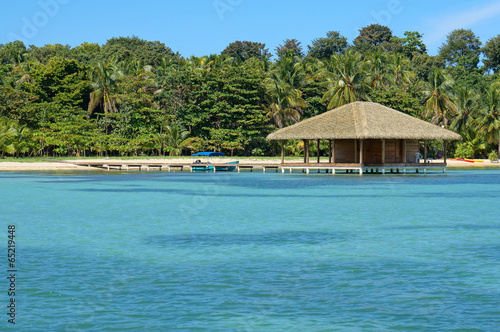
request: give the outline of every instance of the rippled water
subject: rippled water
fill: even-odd
[[[450,171],[446,174],[382,176],[277,174],[273,173],[205,174],[152,172],[148,173],[0,173],[1,216],[5,248],[8,223],[17,225],[18,270],[16,327],[28,331],[310,331],[361,330],[365,331],[412,330],[496,331],[500,329],[500,170],[476,170],[472,171]],[[6,306],[8,299],[5,290],[2,297]],[[4,315],[0,326],[8,326]]]

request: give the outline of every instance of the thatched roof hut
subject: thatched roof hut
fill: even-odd
[[[279,130],[267,136],[267,140],[312,139],[401,139],[433,140],[437,139],[452,140],[460,140],[461,136],[453,132],[379,104],[371,102],[353,102],[290,126]]]
[[[404,167],[412,165],[418,165],[421,148],[419,142],[424,140],[424,163],[427,163],[427,140],[443,140],[444,162],[440,163],[446,167],[446,141],[462,139],[459,134],[376,103],[370,102],[354,102],[279,130],[267,136],[267,140],[282,140],[282,164],[284,164],[284,140],[299,139],[304,140],[304,164],[309,164],[309,140],[316,140],[318,152],[320,147],[319,140],[329,140],[329,166],[350,165],[356,164],[361,167],[368,165],[398,165]],[[320,161],[320,154],[318,153],[318,164]]]

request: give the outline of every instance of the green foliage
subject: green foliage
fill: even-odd
[[[308,56],[318,59],[327,59],[336,54],[341,53],[347,49],[349,45],[348,46],[347,38],[343,36],[337,31],[328,31],[326,37],[317,38],[312,41],[312,45],[308,46]]]
[[[488,40],[488,41],[483,48],[482,51],[485,57],[483,60],[483,62],[487,69],[493,70],[494,72],[498,72],[500,68],[500,34],[498,35]]]
[[[470,30],[456,30],[441,49],[441,56],[428,56],[420,32],[406,31],[403,38],[394,37],[390,28],[374,24],[361,29],[354,47],[349,48],[346,38],[338,32],[330,31],[326,37],[314,39],[305,59],[299,40],[287,39],[277,48],[278,58],[271,60],[265,44],[239,41],[230,44],[221,55],[182,58],[161,42],[152,42],[133,37],[112,38],[104,45],[85,43],[73,48],[62,44],[26,47],[20,40],[0,46],[0,115],[4,124],[0,148],[0,154],[43,156],[85,156],[178,155],[203,150],[217,150],[236,155],[268,155],[276,153],[279,145],[266,141],[265,137],[276,129],[356,100],[372,100],[405,113],[446,126],[460,133],[464,139],[457,152],[482,157],[500,142],[499,107],[499,74],[484,69],[498,70],[495,63],[498,37],[491,39],[483,49],[485,53],[485,68],[477,68],[478,40]],[[303,141],[291,141],[286,144],[287,155],[297,155],[303,152]],[[327,142],[321,142],[320,153],[327,156]],[[310,145],[311,152],[316,149],[315,143]],[[430,143],[438,149],[440,143]]]
[[[30,131],[27,127],[22,125],[17,121],[9,119],[5,117],[0,117],[0,151],[1,157],[4,157],[5,153],[17,156],[21,153],[29,151],[29,139]]]
[[[402,52],[407,58],[412,59],[414,55],[418,55],[425,54],[427,50],[426,45],[422,42],[423,35],[416,31],[405,31],[404,33],[405,37],[400,39],[399,40],[402,46]]]
[[[293,54],[301,58],[305,57],[304,56],[303,49],[300,42],[298,40],[294,39],[288,39],[284,40],[282,45],[278,45],[275,51],[276,51],[277,57],[281,59],[286,53],[291,51]]]
[[[455,157],[460,158],[473,158],[474,156],[474,150],[471,143],[469,142],[462,142],[464,143],[459,143],[455,151]]]
[[[232,57],[237,61],[244,62],[252,58],[267,58],[271,56],[271,55],[265,47],[266,45],[263,43],[254,42],[246,41],[235,41],[227,46],[222,53],[222,55],[226,55]]]
[[[328,90],[323,96],[322,101],[329,100],[328,109],[332,109],[356,101],[370,100],[369,93],[370,87],[367,81],[367,73],[363,69],[361,54],[348,49],[343,55],[333,55],[326,66],[326,70],[323,74],[328,85]]]
[[[0,64],[6,64],[15,65],[26,61],[28,57],[27,49],[22,41],[15,41],[5,44],[0,44]]]
[[[488,155],[488,159],[491,161],[498,161],[499,157],[498,153],[496,152],[498,151],[491,151]]]
[[[372,24],[359,30],[360,34],[355,38],[354,43],[354,49],[359,52],[364,53],[376,50],[389,51],[396,51],[401,49],[401,45],[399,39],[394,39],[392,34],[392,30],[385,26],[377,24]]]
[[[471,30],[460,29],[456,29],[449,34],[445,43],[439,48],[439,54],[445,61],[448,66],[455,66],[460,65],[468,69],[477,68],[481,51],[481,42]]]
[[[121,37],[109,39],[106,44],[102,46],[102,51],[105,59],[114,59],[118,62],[130,59],[141,61],[143,64],[148,65],[156,66],[160,64],[163,58],[168,57],[177,57],[178,55],[174,54],[172,50],[163,43],[156,41],[149,41],[143,40],[135,36],[131,37]]]
[[[397,89],[390,89],[386,90],[371,90],[370,93],[371,100],[373,101],[402,112],[408,114],[412,116],[418,117],[422,115],[424,110],[421,102],[419,98],[412,93],[408,91]]]

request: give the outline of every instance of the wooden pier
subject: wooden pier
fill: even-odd
[[[273,164],[226,164],[219,163],[209,164],[175,163],[141,162],[143,163],[112,160],[97,161],[93,160],[91,161],[80,161],[76,162],[70,161],[65,162],[81,166],[110,170],[125,170],[129,171],[136,170],[140,171],[146,168],[148,172],[154,170],[160,171],[165,170],[168,172],[179,171],[181,172],[186,170],[193,172],[195,166],[199,171],[212,172],[226,172],[229,167],[234,166],[237,172],[247,171],[252,172],[256,169],[262,169],[262,172],[272,171],[286,173],[292,173],[298,171],[308,174],[315,172],[319,173],[342,174],[400,174],[415,173],[425,174],[429,171],[446,171],[446,163],[441,162],[419,163],[408,163],[404,164],[400,163],[390,164],[364,164],[354,163],[350,164],[342,163],[293,163]]]

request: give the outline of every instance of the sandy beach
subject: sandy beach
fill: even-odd
[[[0,171],[91,171],[100,170],[100,168],[74,165],[75,163],[88,162],[101,162],[106,161],[112,163],[135,164],[189,164],[194,161],[191,157],[182,158],[148,159],[129,159],[125,160],[117,159],[106,159],[100,158],[62,161],[32,162],[26,162],[0,161]],[[455,168],[470,167],[474,168],[481,167],[496,167],[500,168],[500,163],[493,163],[489,160],[477,161],[473,163],[451,159],[447,161],[448,168]],[[239,163],[246,165],[252,165],[256,168],[266,165],[276,165],[280,164],[280,159],[242,159]],[[286,160],[286,163],[301,162],[301,159],[295,159],[293,160]],[[224,158],[223,162],[238,160],[238,158]],[[442,163],[442,161],[435,160]]]

